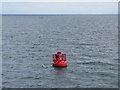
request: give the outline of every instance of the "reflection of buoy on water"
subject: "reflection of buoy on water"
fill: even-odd
[[[56,52],[58,53],[56,54],[51,55],[53,56],[53,63],[54,61],[53,66],[56,67],[67,67],[66,56],[67,55],[60,52]]]

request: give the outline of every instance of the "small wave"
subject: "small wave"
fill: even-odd
[[[33,79],[41,79],[43,77],[36,77]]]
[[[117,76],[117,74],[115,73],[105,71],[103,72],[96,72],[96,74],[104,77],[113,77],[113,78]]]
[[[78,45],[87,46],[91,46],[96,45],[97,47],[97,43],[92,44],[88,43],[81,43]]]
[[[25,77],[20,78],[22,79],[41,79],[43,77],[35,76],[27,76]]]
[[[25,76],[27,77],[23,77],[20,79],[34,79],[34,77],[30,76]]]
[[[90,61],[88,62],[77,62],[77,64],[86,64],[99,65],[114,65],[112,63],[102,62],[94,62]]]
[[[2,84],[6,84],[10,82],[2,82]]]
[[[39,43],[34,43],[33,45],[37,46],[41,44]]]
[[[44,64],[40,65],[44,68],[48,68],[49,67]]]

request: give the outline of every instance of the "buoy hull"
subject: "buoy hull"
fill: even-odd
[[[57,67],[67,67],[67,63],[65,62],[56,62],[52,64],[54,65],[52,66]]]

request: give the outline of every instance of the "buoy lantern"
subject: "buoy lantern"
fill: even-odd
[[[56,54],[51,55],[53,56],[53,63],[54,61],[53,66],[56,67],[67,67],[66,56],[67,55],[60,52],[56,52],[58,53]]]

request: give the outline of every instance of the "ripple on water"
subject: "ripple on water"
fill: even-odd
[[[112,84],[118,81],[118,77],[117,72],[118,72],[117,58],[117,42],[118,36],[117,38],[118,32],[117,27],[117,17],[114,15],[105,15],[99,16],[101,15],[86,15],[88,16],[80,15],[72,16],[2,16],[3,22],[3,33],[2,31],[3,43],[2,47],[3,51],[2,53],[3,55],[3,60],[2,64],[3,68],[3,87],[8,87],[21,88],[19,87],[28,88],[30,87],[35,88],[42,88],[46,87],[50,88],[52,87],[57,88],[55,87],[68,88],[78,87],[87,88],[94,88],[98,87],[107,88],[112,87],[116,88],[118,83]],[[61,51],[67,54],[68,63],[68,67],[65,69],[55,69],[52,65],[52,54]]]
[[[81,64],[85,65],[83,64],[95,65],[114,65],[112,63],[102,62],[98,61],[100,62],[90,61],[86,61],[88,62],[78,62],[75,64]]]

